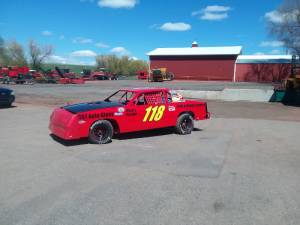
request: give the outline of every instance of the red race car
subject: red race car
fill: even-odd
[[[138,88],[134,89],[123,89],[116,92],[102,101],[83,103],[68,105],[55,109],[51,115],[50,120],[49,128],[54,135],[66,140],[78,139],[87,137],[91,143],[104,144],[110,142],[114,134],[131,132],[168,127],[175,127],[176,132],[183,135],[191,133],[194,127],[194,120],[204,120],[210,118],[210,114],[207,110],[207,106],[206,102],[191,100],[185,100],[177,93],[166,88]]]

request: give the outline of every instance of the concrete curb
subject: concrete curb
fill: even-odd
[[[235,89],[225,88],[224,90],[220,91],[207,91],[185,90],[176,90],[183,96],[189,98],[195,98],[211,100],[232,101],[240,101],[261,102],[269,102],[271,98],[274,93],[274,90],[268,89]]]

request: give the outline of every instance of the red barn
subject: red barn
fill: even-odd
[[[175,79],[190,80],[204,80],[206,81],[211,80],[234,81],[235,63],[239,54],[241,54],[242,48],[241,46],[219,47],[199,47],[195,41],[191,48],[158,48],[152,51],[147,54],[150,59],[150,69],[161,68],[166,68],[175,75]]]
[[[253,82],[280,82],[291,74],[291,61],[292,55],[239,55],[236,62],[235,78],[234,80],[238,82],[244,81]]]

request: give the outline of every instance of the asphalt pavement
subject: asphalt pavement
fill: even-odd
[[[210,109],[214,118],[196,123],[196,129],[191,135],[180,136],[167,129],[123,135],[114,138],[112,143],[104,145],[93,145],[84,140],[73,142],[63,142],[53,139],[47,128],[49,117],[55,103],[50,101],[54,94],[60,102],[64,94],[50,88],[40,97],[49,101],[42,104],[16,103],[15,107],[0,110],[0,225],[7,225],[41,225],[102,225],[131,224],[139,225],[170,224],[174,225],[223,224],[234,225],[273,224],[300,224],[300,147],[299,132],[300,128],[299,117],[299,108],[293,108],[280,105],[245,103],[224,103],[212,102]],[[82,99],[88,98],[88,88],[82,93]],[[252,116],[254,111],[258,111],[258,115]],[[34,95],[29,95],[34,103]],[[287,116],[290,111],[292,116]]]

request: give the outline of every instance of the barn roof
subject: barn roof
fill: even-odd
[[[237,59],[236,63],[291,63],[292,55],[239,55]]]
[[[174,48],[157,48],[154,50],[147,53],[148,56],[187,56],[216,55],[237,55],[241,54],[242,48],[241,46],[226,46],[224,47],[204,47]]]

